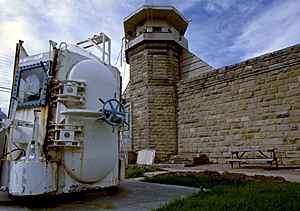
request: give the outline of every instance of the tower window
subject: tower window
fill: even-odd
[[[162,27],[153,27],[153,32],[162,32]]]

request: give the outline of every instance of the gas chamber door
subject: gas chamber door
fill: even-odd
[[[95,183],[100,181],[115,169],[118,163],[118,130],[113,131],[112,128],[103,121],[79,115],[71,116],[65,115],[67,124],[76,124],[80,123],[83,127],[83,139],[79,150],[65,150],[64,155],[64,160],[63,164],[66,172],[72,179],[80,183]],[[85,92],[85,105],[83,109],[88,110],[99,110],[101,103],[97,100],[100,98],[107,100],[119,94],[119,85],[111,72],[106,65],[93,60],[87,59],[76,64],[69,73],[67,80],[78,81],[85,81],[86,85]]]

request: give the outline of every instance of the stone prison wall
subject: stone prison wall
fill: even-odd
[[[179,62],[178,64],[179,50],[171,43],[161,42],[154,43],[146,43],[129,51],[128,53],[130,60],[129,62],[131,66],[129,93],[126,97],[127,101],[131,102],[132,114],[132,150],[136,152],[143,149],[156,149],[156,160],[167,160],[169,156],[177,153],[177,146],[176,105],[177,98],[176,93],[176,86],[179,76]]]
[[[221,163],[231,156],[230,152],[233,148],[254,146],[275,147],[279,158],[279,164],[300,164],[300,44],[285,49],[248,60],[238,64],[229,66],[198,75],[194,77],[184,77],[177,84],[178,105],[177,103],[178,154],[189,159],[200,154],[207,154],[211,161]]]

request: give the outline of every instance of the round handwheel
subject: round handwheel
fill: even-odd
[[[112,125],[115,126],[123,122],[125,122],[125,110],[123,105],[116,99],[110,99],[103,104],[103,107],[104,117],[106,121],[107,122]]]

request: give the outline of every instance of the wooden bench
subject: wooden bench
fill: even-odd
[[[234,167],[234,163],[238,163],[239,167],[241,167],[241,163],[267,163],[271,165],[272,168],[272,164],[275,163],[276,167],[278,167],[277,156],[276,158],[275,148],[271,148],[253,147],[250,147],[246,148],[242,148],[231,151],[231,157],[233,157],[227,161],[231,164],[232,169]],[[255,155],[255,157],[250,157],[245,155],[249,155],[249,153],[254,153]]]

